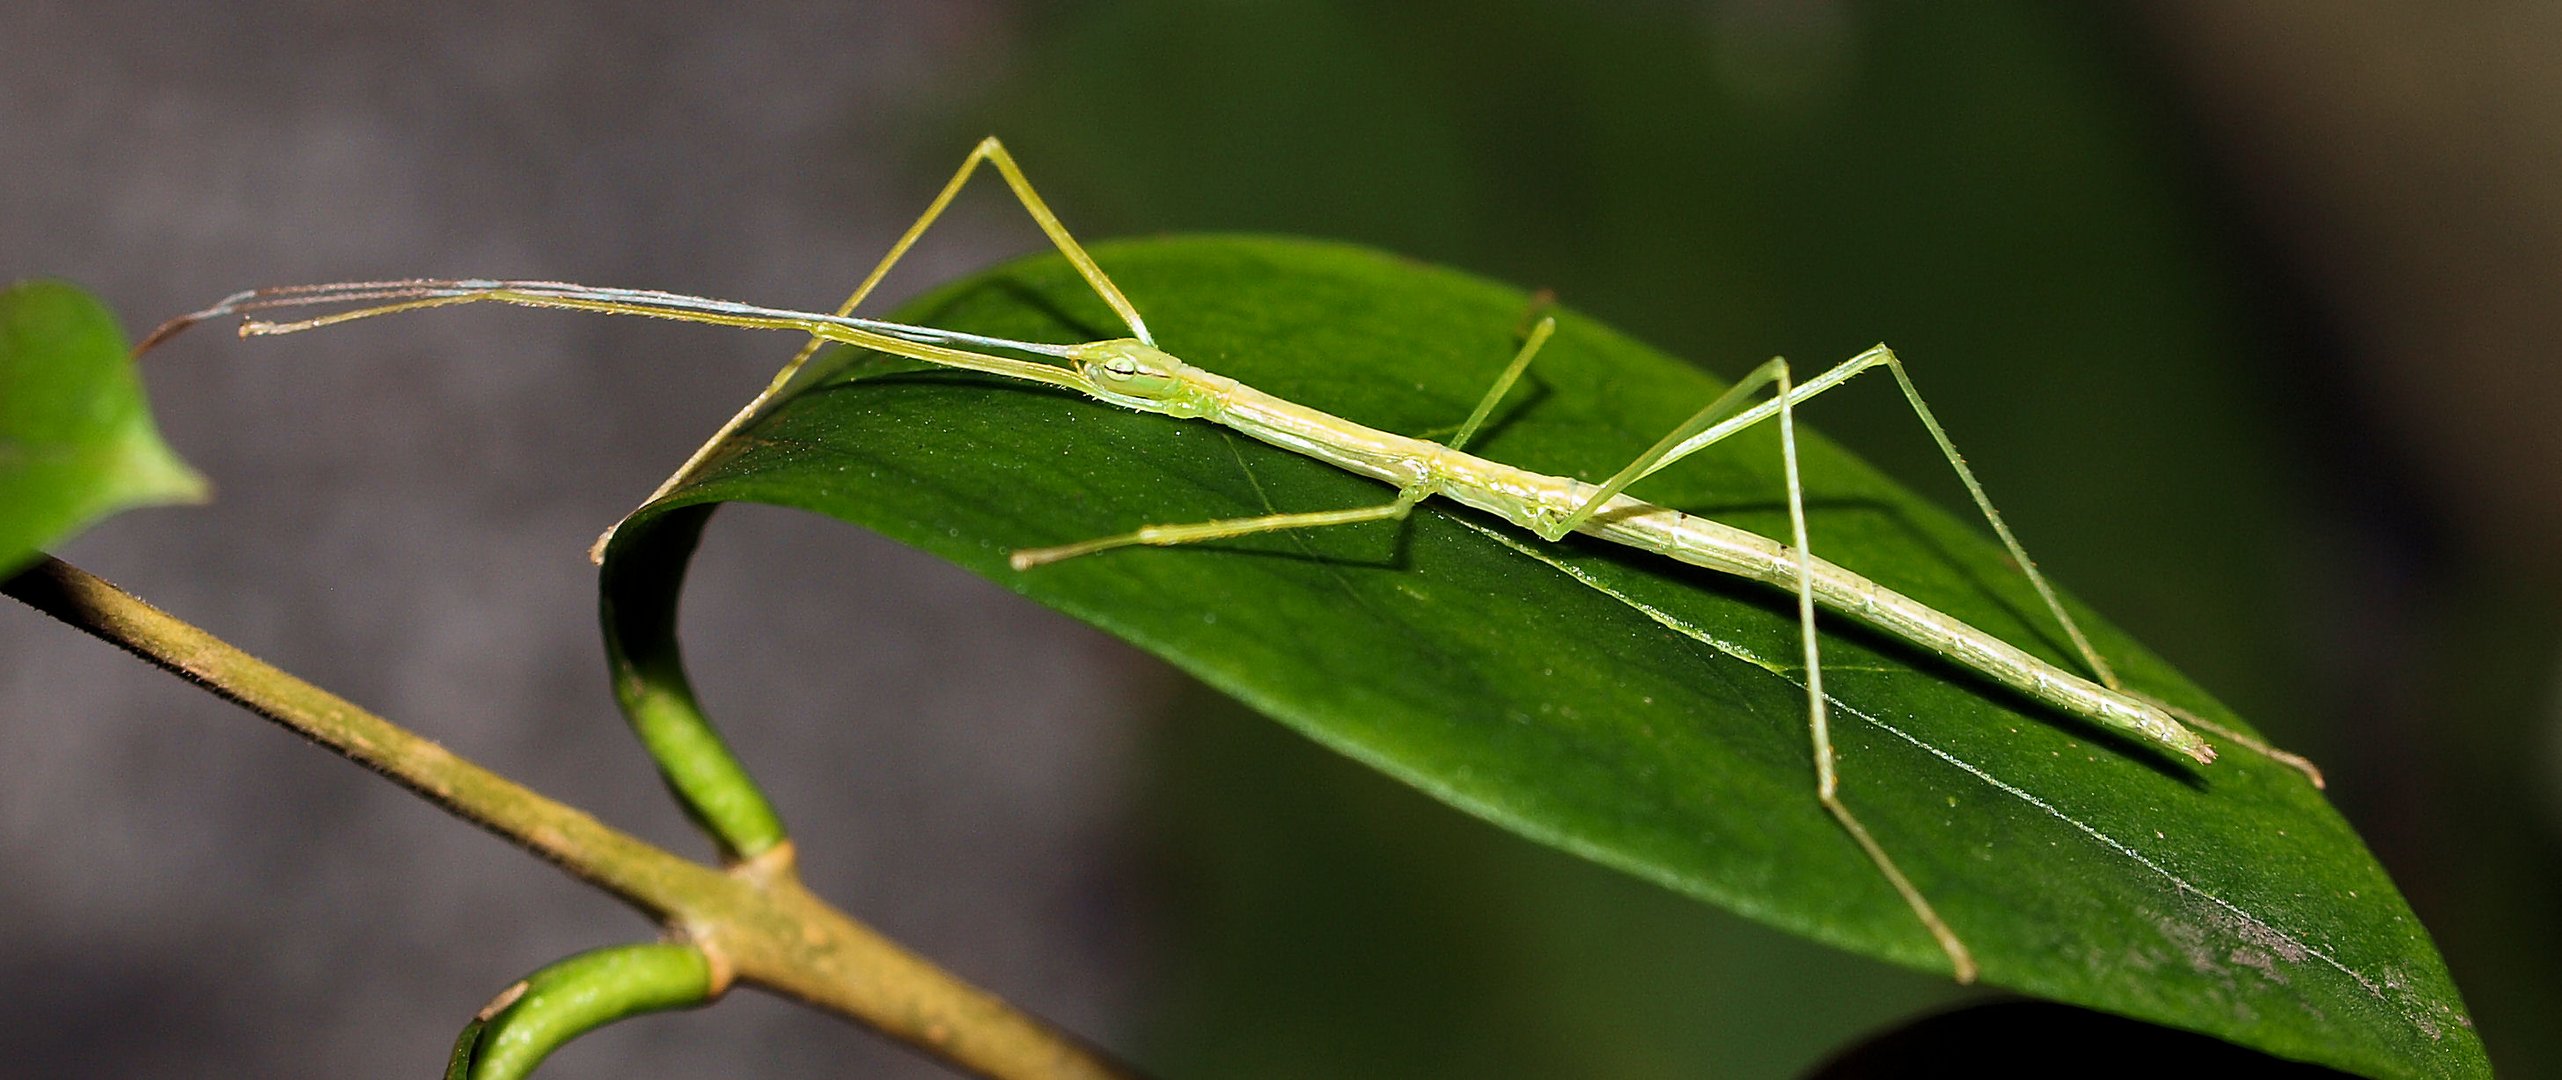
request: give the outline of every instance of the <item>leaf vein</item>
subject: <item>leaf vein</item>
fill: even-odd
[[[2237,905],[2198,886],[2131,846],[2076,818],[2046,800],[1828,693],[1826,698],[1833,708],[1890,734],[2062,822],[2171,883],[2178,890],[2194,895],[2303,955],[2310,956],[2352,979],[2370,995],[2402,1015],[2405,1021],[2426,1034],[2433,1026],[2393,1001],[2378,982],[2317,947],[2274,926]],[[1788,675],[1790,669],[1719,639],[1665,611],[1623,594],[1586,572],[1490,528],[1469,521],[1469,527],[1543,563],[1641,613],[1657,623],[1734,658],[1763,669],[1803,689],[1805,683]]]

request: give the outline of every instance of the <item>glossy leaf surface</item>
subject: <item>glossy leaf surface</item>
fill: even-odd
[[[737,499],[801,507],[885,532],[1124,637],[1316,740],[1499,825],[1781,927],[1896,963],[1936,969],[1945,961],[1889,886],[1815,803],[1793,605],[1784,593],[1581,538],[1556,546],[1437,501],[1408,521],[1095,556],[1018,575],[1007,553],[1164,523],[1384,503],[1389,489],[1204,423],[1135,414],[1064,394],[869,357],[841,357],[839,369],[745,428],[700,476],[626,525],[610,557],[688,543],[702,515],[669,510]],[[2302,775],[2230,744],[2214,766],[2193,769],[2022,701],[1933,656],[1833,619],[1823,640],[1846,798],[1976,952],[1988,982],[2380,1076],[2479,1075],[2488,1067],[2426,933],[2354,834]],[[1198,365],[1371,426],[1428,437],[1451,432],[1513,349],[1529,300],[1520,291],[1359,249],[1277,239],[1176,238],[1097,249],[1168,349]],[[2063,665],[2070,661],[2032,594],[1980,528],[1915,499],[1816,437],[1802,448],[1816,551]],[[1475,449],[1494,460],[1589,479],[1603,477],[1716,394],[1716,380],[1568,312],[1558,336]],[[1010,337],[1067,342],[1119,334],[1059,260],[1039,258],[945,289],[902,312],[909,321]],[[1777,536],[1785,527],[1775,431],[1750,432],[1638,485],[1636,495]],[[2230,725],[2241,722],[2095,615],[2084,624],[2134,687]],[[610,602],[660,604],[680,583],[672,564],[649,558],[649,573],[607,573]],[[1928,357],[1908,357],[1928,393]],[[2016,522],[2033,553],[2037,523]]]

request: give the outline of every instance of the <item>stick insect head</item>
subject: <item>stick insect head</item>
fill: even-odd
[[[1151,344],[1127,338],[1091,342],[1069,348],[1069,358],[1089,385],[1089,392],[1105,401],[1146,412],[1182,417],[1201,416],[1210,406],[1205,373]]]

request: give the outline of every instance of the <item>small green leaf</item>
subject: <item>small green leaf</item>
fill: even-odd
[[[202,500],[206,484],[159,439],[128,349],[112,314],[89,294],[67,283],[34,280],[0,291],[0,575],[14,572],[38,553],[109,513],[140,506]]]
[[[1389,489],[1206,423],[1135,414],[1057,392],[849,354],[840,368],[741,430],[700,475],[627,523],[607,558],[608,605],[666,605],[703,515],[671,510],[739,499],[806,508],[884,532],[1123,637],[1324,744],[1501,826],[1791,931],[1900,964],[1945,971],[1945,960],[1893,890],[1815,802],[1793,605],[1784,593],[1583,538],[1549,546],[1491,519],[1435,500],[1410,521],[1102,554],[1017,574],[1007,553],[1167,523],[1382,503]],[[1988,982],[2378,1076],[2470,1076],[2488,1072],[2465,1011],[2427,935],[2355,835],[2302,775],[2227,742],[2216,764],[2193,769],[2011,696],[1948,662],[1832,618],[1823,643],[1845,797],[1979,956]],[[1280,396],[1393,432],[1446,437],[1514,349],[1530,299],[1514,289],[1361,249],[1277,239],[1172,238],[1096,249],[1172,353]],[[1818,437],[1803,446],[1814,550],[2062,665],[2072,664],[2030,590],[1977,527],[1918,500]],[[1608,474],[1717,393],[1714,379],[1567,312],[1558,335],[1474,449],[1492,459],[1589,480]],[[1056,259],[1035,259],[957,284],[907,308],[902,318],[954,329],[1050,342],[1117,336],[1107,312]],[[1775,431],[1744,434],[1636,487],[1644,498],[1778,536],[1786,526]],[[2134,687],[2236,728],[2242,722],[2116,630],[2090,615],[2086,627]],[[655,552],[650,573],[616,571],[625,550]],[[1908,356],[1926,393],[1930,358]],[[2016,522],[2034,552],[2037,522]]]

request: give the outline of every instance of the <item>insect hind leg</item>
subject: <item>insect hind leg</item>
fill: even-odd
[[[1881,367],[1891,372],[1903,397],[1968,492],[1979,511],[2093,676],[2104,686],[2166,708],[2178,718],[2304,774],[2318,788],[2325,784],[2321,772],[2311,761],[2226,726],[2207,721],[2128,688],[2089,639],[1990,500],[1984,488],[1927,405],[1903,362],[1891,349],[1879,344],[1799,385],[1782,397],[1793,405],[1840,386],[1861,373]],[[1782,402],[1774,399],[1697,430],[1638,474],[1643,477],[1749,426],[1781,413]]]
[[[1835,751],[1830,738],[1828,704],[1823,685],[1812,583],[1812,560],[1793,418],[1792,384],[1787,362],[1776,358],[1765,366],[1775,387],[1776,412],[1780,425],[1783,467],[1795,559],[1798,618],[1806,675],[1809,734],[1817,775],[1817,799],[1877,867],[1949,959],[1954,977],[1960,984],[1973,983],[1979,971],[1969,949],[1839,796],[1839,781]]]

